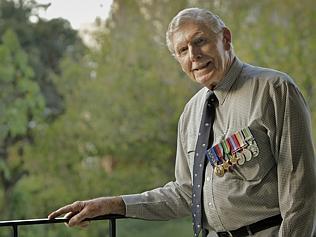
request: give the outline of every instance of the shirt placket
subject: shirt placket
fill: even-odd
[[[213,170],[210,164],[208,163],[206,167],[205,176],[204,188],[203,190],[204,204],[205,220],[206,222],[204,226],[207,227],[213,227],[210,229],[220,230],[224,230],[224,228],[221,221],[217,211],[215,203],[216,203],[216,200],[214,200],[214,192],[213,187],[214,175]]]

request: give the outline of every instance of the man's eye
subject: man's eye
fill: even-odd
[[[188,48],[186,47],[182,47],[184,48],[180,48],[178,51],[179,56],[180,55],[184,55],[187,51]]]
[[[196,38],[195,44],[198,46],[204,45],[203,44],[207,41],[203,38],[198,38],[197,40]]]

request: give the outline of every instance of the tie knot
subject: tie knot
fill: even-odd
[[[216,105],[217,105],[218,101],[218,100],[214,92],[213,91],[209,91],[207,96],[207,100],[209,104]]]

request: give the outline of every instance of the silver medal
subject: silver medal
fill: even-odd
[[[256,143],[253,143],[251,144],[247,147],[251,152],[254,158],[255,157],[259,155],[259,149]]]
[[[238,165],[243,165],[245,162],[245,158],[243,154],[237,152],[236,154],[235,154],[238,160],[238,162],[237,160]]]
[[[252,152],[248,149],[246,147],[245,150],[244,148],[242,152],[244,156],[246,161],[250,161],[251,160],[253,155],[252,156]]]

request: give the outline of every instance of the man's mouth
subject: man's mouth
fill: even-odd
[[[211,63],[211,61],[207,62],[206,64],[199,66],[195,67],[192,71],[199,71],[204,69],[208,67]]]

